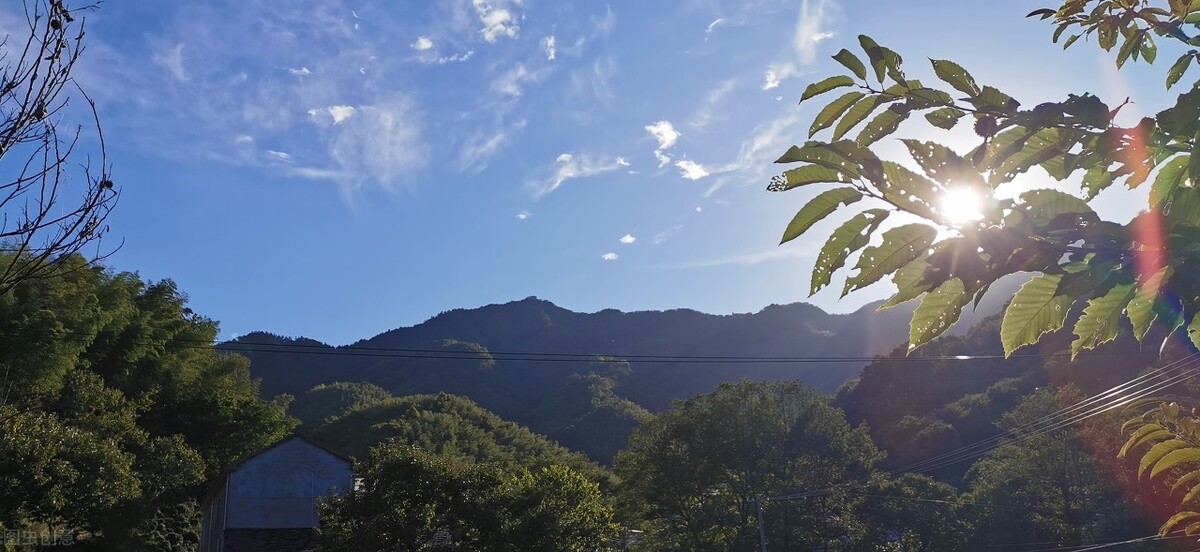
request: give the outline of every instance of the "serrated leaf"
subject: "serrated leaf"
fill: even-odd
[[[1151,186],[1149,199],[1151,207],[1156,207],[1173,198],[1176,191],[1186,181],[1188,176],[1187,169],[1190,162],[1190,154],[1184,154],[1173,157],[1160,167],[1154,181]]]
[[[1200,479],[1200,470],[1196,470],[1188,473],[1180,477],[1172,486],[1172,492],[1176,492],[1180,489],[1185,487],[1191,483],[1196,482]]]
[[[900,164],[892,161],[884,161],[882,164],[886,181],[880,186],[886,199],[896,205],[930,219],[937,218],[939,210],[938,201],[942,188],[932,181]]]
[[[1126,310],[1126,314],[1130,320],[1135,338],[1140,344],[1156,317],[1155,307],[1163,282],[1168,278],[1171,271],[1171,267],[1163,267],[1139,285],[1134,297],[1130,302]]]
[[[827,105],[819,112],[810,128],[809,137],[811,137],[821,130],[829,127],[851,107],[856,102],[866,95],[864,93],[855,91],[847,93]]]
[[[959,109],[952,107],[944,107],[925,114],[926,120],[936,127],[947,130],[951,130],[964,115],[965,117],[965,112]]]
[[[1139,446],[1146,441],[1173,435],[1170,431],[1158,424],[1151,423],[1144,425],[1136,430],[1134,432],[1120,450],[1117,457],[1123,457],[1131,450]]]
[[[891,109],[885,109],[868,123],[860,132],[855,141],[861,146],[867,147],[879,139],[897,130],[899,124],[905,120],[908,116],[908,111],[901,113]]]
[[[839,140],[849,131],[868,117],[871,113],[879,104],[878,98],[874,96],[869,96],[861,99],[854,103],[852,107],[848,109],[846,113],[835,127],[832,139],[835,141]]]
[[[1138,471],[1139,477],[1144,476],[1145,472],[1162,459],[1169,453],[1182,448],[1189,446],[1187,442],[1176,439],[1170,439],[1156,444],[1147,451],[1139,463]]]
[[[876,310],[885,310],[914,299],[930,290],[931,286],[922,282],[925,272],[929,265],[925,258],[919,258],[910,262],[896,271],[892,279],[898,291]]]
[[[1200,513],[1194,512],[1186,511],[1175,514],[1170,518],[1160,527],[1159,534],[1160,537],[1166,537],[1175,530],[1175,527],[1183,523],[1189,523],[1200,518]]]
[[[927,294],[915,311],[910,326],[910,333],[908,351],[909,353],[945,332],[958,320],[962,308],[968,299],[962,281],[956,277],[945,282]]]
[[[1192,320],[1188,325],[1186,330],[1190,341],[1192,342],[1193,346],[1200,347],[1200,345],[1196,345],[1200,342],[1200,316],[1193,316]]]
[[[1121,314],[1133,296],[1135,287],[1131,284],[1120,284],[1115,286],[1104,295],[1090,300],[1076,324],[1074,331],[1076,338],[1071,344],[1072,359],[1081,351],[1085,349],[1091,349],[1116,338],[1119,327]]]
[[[1059,287],[1063,274],[1048,274],[1035,277],[1027,282],[1018,290],[1004,313],[1000,333],[1006,357],[1010,356],[1013,352],[1023,346],[1036,343],[1043,334],[1060,329],[1074,300],[1069,294],[1059,294]]]
[[[808,85],[802,95],[800,102],[802,102],[813,97],[841,87],[850,86],[855,83],[850,77],[843,75],[837,75]]]
[[[871,236],[890,213],[882,209],[870,209],[853,217],[839,227],[828,239],[820,251],[815,262],[810,287],[810,295],[815,293],[830,283],[833,273],[844,265],[849,255],[867,245]]]
[[[798,237],[806,231],[814,224],[830,214],[843,204],[848,205],[862,199],[862,193],[853,188],[844,187],[825,191],[813,198],[798,212],[786,228],[780,243],[785,243]]]
[[[767,189],[772,192],[785,191],[798,187],[816,183],[845,183],[850,180],[840,171],[819,165],[808,165],[786,171],[780,177],[774,178]]]
[[[1054,157],[1063,154],[1064,150],[1060,142],[1060,133],[1058,129],[1048,128],[1039,131],[1025,140],[1021,148],[1001,160],[993,158],[993,162],[1000,161],[993,169],[989,178],[989,184],[994,187],[1010,181],[1019,174]]]
[[[870,37],[866,35],[859,35],[860,44],[864,51],[868,55],[869,61],[876,75],[877,81],[882,83],[886,69],[886,65],[882,48]]]
[[[1046,226],[1059,215],[1076,213],[1081,214],[1089,214],[1094,212],[1087,202],[1075,196],[1052,189],[1036,189],[1020,194],[1021,208],[1034,223],[1040,226]]]
[[[1150,473],[1151,480],[1163,472],[1172,468],[1193,462],[1200,461],[1200,448],[1186,448],[1171,451],[1155,464]]]
[[[855,268],[859,272],[847,281],[843,292],[843,296],[853,290],[860,289],[877,281],[886,275],[895,271],[917,258],[926,254],[937,234],[936,228],[923,224],[910,224],[890,229],[884,233],[880,245],[866,248],[860,256]]]
[[[1084,187],[1087,191],[1087,199],[1090,200],[1095,198],[1099,193],[1113,184],[1117,177],[1117,173],[1109,170],[1107,161],[1095,165],[1086,171],[1083,180]]]
[[[980,94],[980,90],[973,78],[964,68],[953,62],[946,60],[931,60],[935,73],[939,78],[965,94],[972,97],[976,96]]]
[[[1166,82],[1166,87],[1168,90],[1179,81],[1192,64],[1194,54],[1189,53],[1185,53],[1176,60],[1167,73]]]
[[[831,57],[850,70],[860,79],[866,80],[866,70],[862,61],[847,49],[843,49]]]
[[[902,140],[913,158],[929,177],[939,182],[971,187],[976,188],[978,193],[987,193],[986,184],[983,178],[970,162],[949,148],[939,143],[907,139]]]

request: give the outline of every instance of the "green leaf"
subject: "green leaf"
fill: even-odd
[[[1188,492],[1180,502],[1182,504],[1186,504],[1192,501],[1198,497],[1200,497],[1200,485],[1196,485]],[[1200,472],[1191,472],[1194,473],[1200,473]]]
[[[844,183],[849,181],[841,171],[818,165],[807,165],[798,168],[785,171],[782,176],[774,178],[767,189],[772,192],[785,191],[802,186],[817,183]]]
[[[956,277],[947,281],[926,295],[915,311],[910,326],[910,333],[908,351],[909,353],[945,332],[958,320],[961,310],[969,298],[966,294],[962,281]]]
[[[860,79],[866,80],[866,72],[864,64],[861,60],[847,49],[843,49],[831,57],[850,70]]]
[[[886,199],[903,208],[912,212],[931,219],[937,218],[939,210],[938,201],[942,188],[932,181],[900,164],[892,161],[882,161],[886,182],[880,185]]]
[[[1119,50],[1116,62],[1118,69],[1122,67],[1125,62],[1136,49],[1138,45],[1137,35],[1125,38],[1124,42]]]
[[[840,87],[850,86],[855,83],[850,77],[843,75],[830,77],[818,82],[810,84],[803,93],[800,102]]]
[[[1174,528],[1182,523],[1190,522],[1200,518],[1200,513],[1194,512],[1186,511],[1175,514],[1170,518],[1160,527],[1159,534],[1160,537],[1166,537],[1176,529]]]
[[[822,166],[839,172],[853,178],[860,177],[856,161],[837,144],[829,144],[817,142],[808,142],[802,147],[793,146],[782,156],[775,163],[791,163],[802,162]]]
[[[895,131],[898,127],[908,116],[908,111],[900,113],[893,109],[886,109],[869,122],[861,131],[855,141],[861,146],[865,147],[875,142],[879,139]]]
[[[833,136],[834,141],[840,140],[847,132],[856,126],[869,116],[872,111],[879,105],[878,99],[873,96],[868,96],[858,101],[848,110],[846,114],[838,123],[835,128]]]
[[[1195,482],[1200,479],[1200,470],[1196,470],[1188,473],[1178,479],[1172,486],[1172,492],[1175,492],[1191,483]]]
[[[890,212],[883,209],[869,209],[853,217],[833,232],[820,251],[815,262],[810,287],[810,295],[814,294],[829,283],[834,272],[842,267],[850,254],[864,247],[869,243],[871,236],[888,216]]]
[[[1120,284],[1115,286],[1105,295],[1091,299],[1076,324],[1074,332],[1077,338],[1072,342],[1072,359],[1083,349],[1091,349],[1116,338],[1120,322],[1120,317],[1126,306],[1132,298],[1134,293],[1134,286],[1130,284]]]
[[[1185,53],[1177,59],[1177,61],[1172,65],[1167,74],[1166,83],[1166,87],[1168,90],[1179,81],[1192,64],[1194,54],[1189,53]]]
[[[1021,202],[1020,206],[1036,225],[1043,226],[1048,224],[1057,216],[1071,213],[1088,214],[1094,212],[1084,200],[1072,195],[1052,189],[1037,189],[1022,193],[1019,197]]]
[[[972,97],[976,96],[980,94],[980,90],[973,78],[964,68],[953,62],[946,60],[931,60],[935,73],[939,78],[965,94]]]
[[[821,130],[829,127],[851,107],[851,106],[866,94],[857,91],[850,92],[836,99],[820,111],[814,120],[809,132],[809,137],[811,137]]]
[[[969,161],[965,159],[949,148],[939,143],[907,139],[901,140],[906,146],[914,160],[919,164],[926,175],[939,182],[976,188],[978,193],[985,193],[989,192],[983,177]]]
[[[870,37],[866,35],[859,35],[860,45],[867,54],[870,62],[875,73],[878,82],[882,83],[886,68],[886,63],[884,59],[883,49]]]
[[[916,298],[930,290],[932,286],[923,283],[924,276],[929,264],[925,258],[918,258],[905,265],[896,271],[892,279],[898,291],[876,310],[885,310]]]
[[[830,214],[843,204],[847,205],[862,200],[862,194],[853,188],[844,187],[825,191],[813,198],[799,211],[788,225],[784,233],[780,245],[798,237],[806,231],[814,224]]]
[[[926,255],[930,246],[937,235],[937,230],[931,226],[915,223],[893,228],[884,233],[881,245],[867,247],[860,256],[855,267],[859,272],[847,281],[843,292],[843,296],[853,290],[860,289],[877,281],[886,275],[895,271],[917,258]]]
[[[1135,295],[1128,305],[1126,313],[1131,322],[1135,338],[1140,344],[1156,317],[1155,306],[1164,280],[1169,277],[1171,267],[1163,267],[1139,285]]]
[[[1185,449],[1174,450],[1165,455],[1163,458],[1156,463],[1150,473],[1151,480],[1161,473],[1174,467],[1198,461],[1200,461],[1200,449],[1196,448],[1183,448]]]
[[[1000,332],[1006,358],[1022,346],[1036,343],[1043,334],[1060,329],[1074,300],[1069,294],[1059,294],[1059,285],[1063,277],[1062,273],[1035,277],[1023,285],[1015,295],[1004,313]]]
[[[1140,51],[1143,58],[1146,62],[1152,64],[1155,62],[1157,55],[1157,47],[1151,34],[1145,34],[1140,46]]]
[[[934,126],[947,130],[952,129],[965,114],[962,110],[952,107],[944,107],[925,114],[925,118]]]
[[[1058,129],[1048,128],[1039,131],[1027,139],[1021,148],[1003,159],[992,171],[989,178],[989,184],[994,187],[1010,181],[1018,175],[1029,169],[1065,152],[1060,142],[1060,133]]]
[[[1151,423],[1143,426],[1134,432],[1121,449],[1118,454],[1118,458],[1123,458],[1127,453],[1147,441],[1173,435],[1170,431],[1158,424]]]
[[[1150,206],[1156,207],[1172,199],[1176,191],[1188,179],[1187,169],[1190,162],[1190,154],[1184,154],[1173,157],[1160,167],[1150,190]]]
[[[1200,316],[1193,316],[1192,320],[1188,325],[1187,330],[1187,335],[1194,346],[1200,347],[1200,322]]]
[[[1156,444],[1147,451],[1139,463],[1138,473],[1139,477],[1144,476],[1145,472],[1151,468],[1155,463],[1162,459],[1170,452],[1189,446],[1187,442],[1176,439],[1170,439]]]

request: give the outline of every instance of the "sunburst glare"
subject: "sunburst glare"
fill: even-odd
[[[983,199],[976,191],[963,187],[948,189],[941,201],[941,210],[947,221],[956,226],[982,219]]]

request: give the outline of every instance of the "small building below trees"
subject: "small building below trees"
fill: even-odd
[[[320,498],[353,488],[354,477],[350,460],[295,434],[227,468],[216,481],[201,505],[203,514],[199,552],[300,552],[316,550],[317,545],[317,503]]]

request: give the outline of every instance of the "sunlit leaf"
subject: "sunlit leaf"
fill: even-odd
[[[848,178],[841,172],[824,166],[816,165],[808,165],[786,171],[779,177],[774,178],[767,189],[774,192],[785,191],[798,187],[816,183],[843,183],[848,182]]]
[[[815,262],[810,287],[810,294],[814,294],[830,282],[833,273],[844,265],[849,255],[867,245],[872,234],[887,217],[889,212],[882,209],[869,209],[853,217],[833,232],[820,251]]]
[[[867,247],[860,256],[855,267],[858,271],[855,276],[847,280],[843,295],[849,292],[866,286],[897,270],[920,256],[925,255],[937,234],[936,228],[922,224],[909,224],[887,230],[882,236],[882,243],[876,246]]]
[[[780,243],[785,243],[798,237],[806,231],[814,224],[829,215],[842,205],[847,205],[861,200],[863,196],[859,191],[848,187],[843,187],[825,191],[818,195],[807,203],[795,216],[786,228]]]
[[[1194,346],[1200,347],[1200,345],[1196,345],[1200,342],[1200,316],[1193,316],[1192,320],[1187,327],[1187,335]]]
[[[1021,207],[1034,223],[1043,227],[1060,215],[1067,214],[1089,214],[1094,212],[1084,200],[1072,195],[1052,189],[1036,189],[1020,194]]]
[[[895,131],[898,127],[908,116],[908,111],[898,112],[893,109],[886,109],[881,112],[864,127],[856,138],[856,142],[863,147],[868,146],[885,136]]]
[[[886,68],[883,50],[872,38],[866,35],[859,35],[860,44],[864,51],[868,55],[869,61],[876,75],[877,81],[882,83]]]
[[[1185,449],[1174,450],[1165,455],[1163,458],[1156,463],[1150,473],[1151,478],[1157,477],[1161,473],[1172,468],[1194,462],[1200,461],[1200,448],[1183,448]]]
[[[906,146],[913,158],[928,176],[939,182],[976,188],[981,192],[986,191],[986,184],[983,178],[970,162],[946,146],[933,142],[906,139],[902,141]]]
[[[1134,297],[1130,302],[1126,310],[1127,315],[1131,322],[1135,338],[1141,342],[1156,317],[1155,306],[1164,281],[1170,275],[1171,269],[1169,266],[1162,268],[1139,285]]]
[[[1150,440],[1158,439],[1174,435],[1161,425],[1151,423],[1141,427],[1134,432],[1123,446],[1119,452],[1118,457],[1123,457],[1131,450]]]
[[[973,78],[964,68],[953,62],[946,60],[931,60],[935,73],[939,78],[965,94],[972,97],[979,94],[980,90]]]
[[[883,310],[888,309],[911,300],[930,290],[931,286],[921,282],[929,265],[925,258],[918,258],[903,266],[894,273],[892,280],[898,291],[876,310]]]
[[[1175,492],[1193,483],[1200,481],[1200,470],[1192,471],[1180,477],[1172,486],[1172,492]]]
[[[1084,349],[1091,349],[1116,338],[1120,323],[1120,317],[1126,306],[1133,297],[1135,289],[1133,284],[1118,284],[1102,296],[1091,299],[1076,324],[1074,330],[1076,338],[1071,344],[1072,358]]]
[[[1188,511],[1175,514],[1170,518],[1160,527],[1159,534],[1160,537],[1165,537],[1174,531],[1176,526],[1185,523],[1190,523],[1200,518],[1200,513]]]
[[[1060,329],[1074,300],[1069,294],[1060,294],[1059,289],[1063,274],[1049,274],[1035,277],[1023,285],[1017,292],[1004,313],[1000,333],[1006,357],[1022,346],[1036,343],[1043,334]]]
[[[843,49],[831,57],[850,70],[860,79],[866,79],[866,70],[862,61],[847,49]]]
[[[1167,73],[1166,82],[1166,88],[1169,89],[1180,80],[1193,63],[1195,55],[1191,53],[1185,53],[1176,60]]]
[[[879,104],[878,99],[874,96],[869,96],[861,99],[853,104],[835,127],[833,137],[834,141],[840,140],[844,135],[868,117],[871,113]]]
[[[947,130],[952,129],[965,114],[962,110],[952,107],[944,107],[925,114],[926,120],[936,127]]]
[[[843,75],[837,75],[809,85],[802,94],[800,102],[802,102],[813,97],[827,92],[840,87],[850,86],[855,83],[850,77]]]
[[[1187,168],[1190,162],[1190,154],[1184,154],[1173,157],[1160,167],[1150,190],[1150,205],[1157,206],[1172,199],[1176,191],[1187,179]]]
[[[1189,446],[1188,442],[1176,439],[1171,439],[1156,444],[1147,451],[1139,463],[1138,472],[1139,476],[1143,476],[1155,463],[1164,458],[1167,454],[1179,449]]]
[[[865,95],[864,93],[855,91],[844,94],[823,108],[815,118],[810,128],[809,137],[811,137],[821,130],[829,127],[851,107],[851,106]]]
[[[910,326],[910,333],[908,351],[910,352],[940,335],[950,328],[958,320],[962,308],[968,300],[962,281],[954,277],[927,294],[915,311]]]

